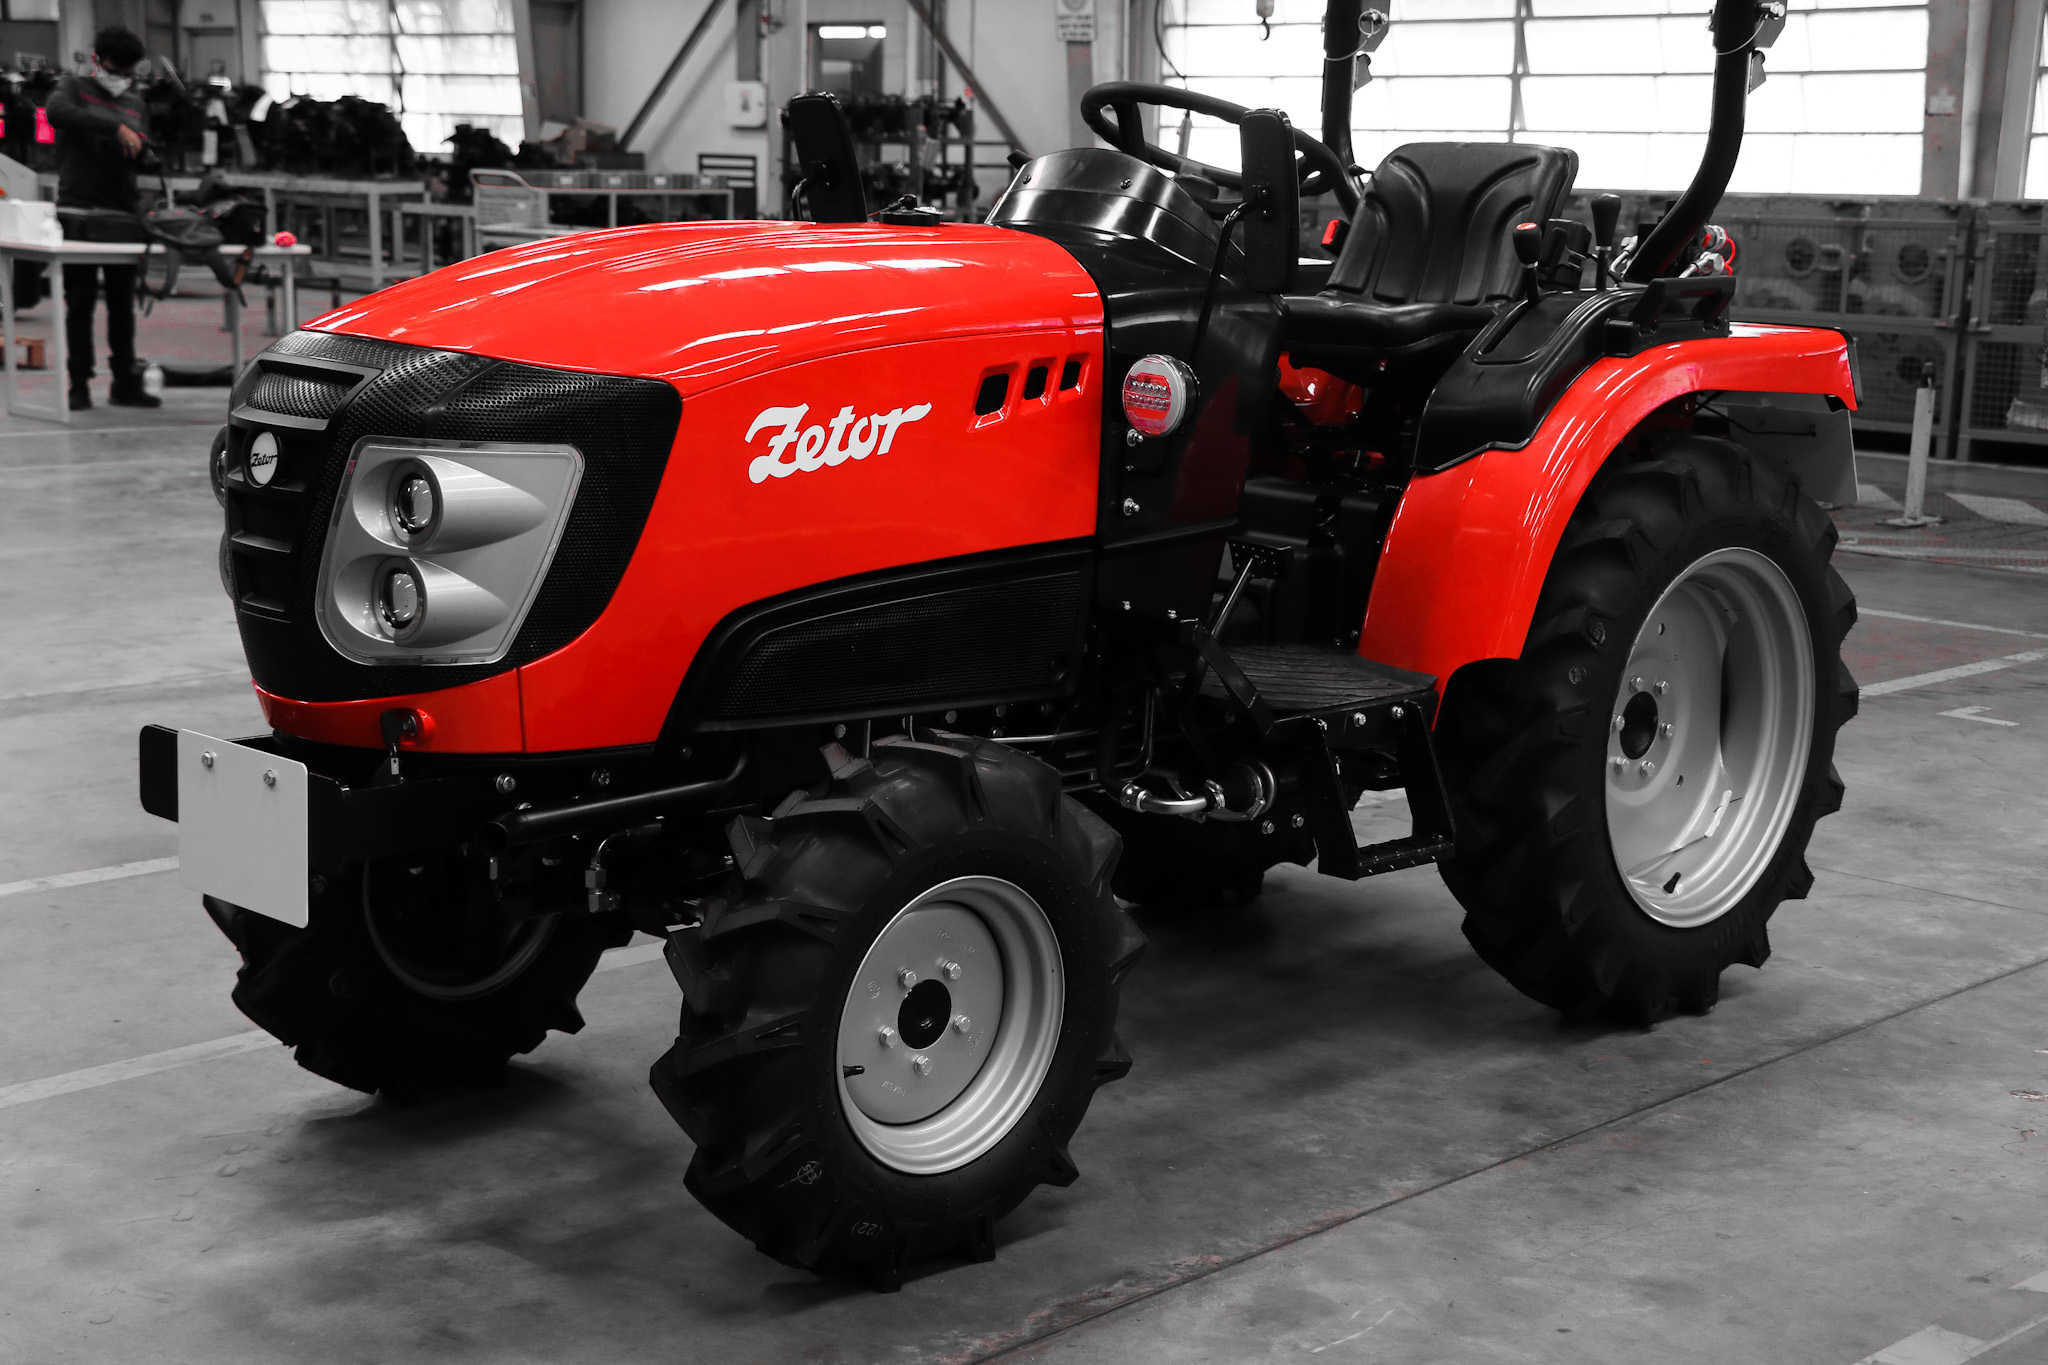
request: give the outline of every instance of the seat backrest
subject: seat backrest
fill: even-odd
[[[1370,180],[1326,288],[1386,304],[1433,303],[1477,304],[1515,291],[1520,273],[1510,236],[1514,224],[1552,218],[1576,177],[1577,154],[1565,149],[1511,143],[1418,143],[1403,145],[1387,155]]]

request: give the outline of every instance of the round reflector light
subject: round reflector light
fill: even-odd
[[[1193,406],[1197,381],[1189,367],[1177,359],[1161,355],[1150,355],[1135,363],[1124,378],[1121,394],[1123,411],[1132,428],[1147,437],[1164,436],[1177,428]]]

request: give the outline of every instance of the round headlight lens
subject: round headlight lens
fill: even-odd
[[[407,538],[424,535],[432,529],[436,516],[436,499],[434,483],[423,473],[416,469],[400,476],[393,486],[391,513],[394,523]]]
[[[400,566],[387,570],[380,580],[376,595],[376,610],[383,623],[395,635],[402,634],[418,621],[423,604],[423,595],[418,577],[409,567]]]

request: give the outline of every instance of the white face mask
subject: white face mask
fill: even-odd
[[[132,77],[115,76],[102,73],[97,77],[98,81],[109,94],[117,98],[124,94],[134,83]]]

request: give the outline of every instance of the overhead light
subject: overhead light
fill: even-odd
[[[887,35],[886,25],[872,25],[867,28],[867,37],[873,39],[884,39]]]
[[[885,28],[881,26],[843,25],[820,25],[816,31],[820,38],[830,40],[859,40],[868,38],[885,36]]]

